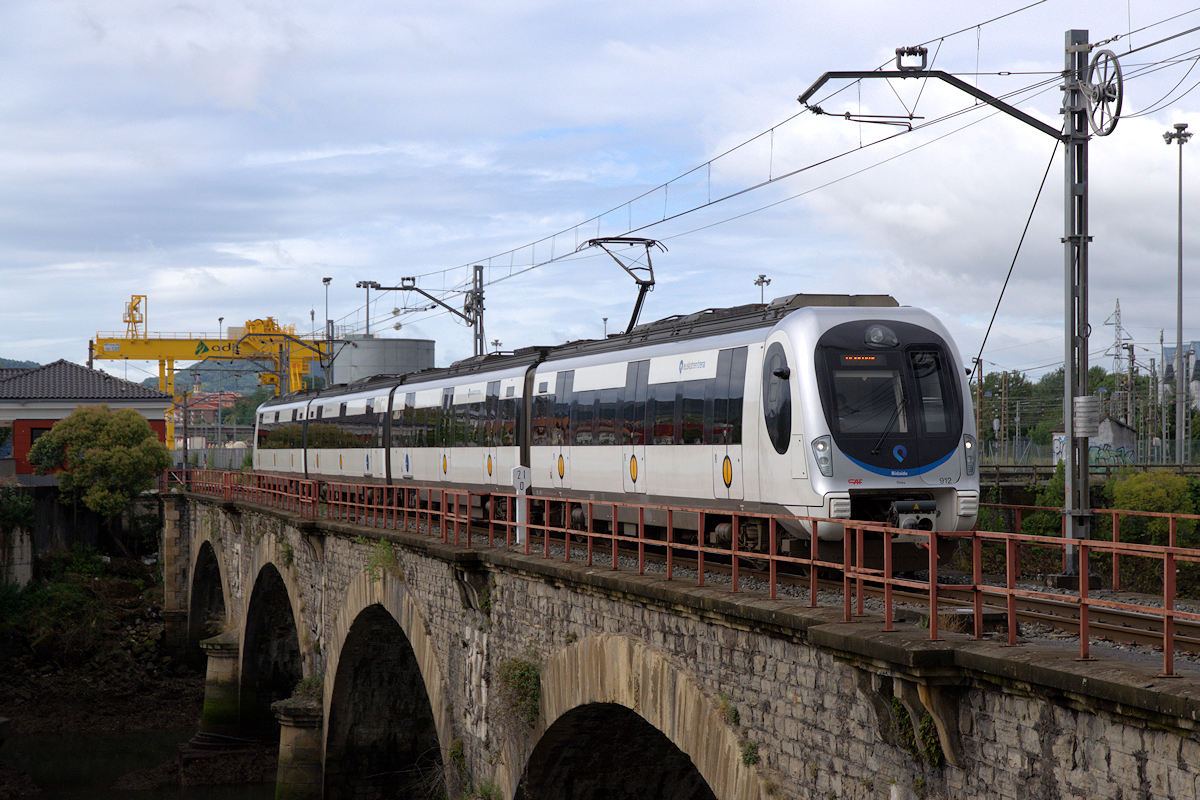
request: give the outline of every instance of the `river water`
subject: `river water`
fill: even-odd
[[[186,741],[194,734],[194,730],[92,734],[45,734],[13,736],[0,747],[0,762],[28,773],[43,791],[35,797],[39,800],[265,800],[274,797],[274,783],[235,786],[229,785],[131,791],[112,789],[114,781],[132,771],[156,767],[175,758],[178,744]]]

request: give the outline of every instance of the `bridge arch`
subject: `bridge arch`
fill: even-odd
[[[231,610],[226,598],[230,596],[220,556],[215,544],[205,538],[198,545],[190,574],[190,584],[188,588],[188,612],[187,645],[189,656],[202,661],[203,655],[199,648],[199,642],[220,632],[229,626]]]
[[[297,683],[305,674],[305,663],[295,605],[296,592],[291,591],[279,569],[268,561],[258,570],[246,605],[241,644],[240,699],[242,725],[249,730],[265,732],[277,727],[270,707],[272,702],[290,697]]]
[[[342,796],[347,788],[338,782],[348,773],[374,774],[378,764],[387,763],[406,769],[415,764],[423,780],[440,780],[448,744],[452,738],[452,708],[443,672],[426,621],[402,576],[386,572],[374,577],[363,571],[348,586],[332,626],[324,686],[326,798]]]
[[[689,760],[712,795],[723,800],[759,800],[768,796],[756,769],[743,763],[737,733],[724,721],[714,699],[703,692],[697,682],[655,650],[628,637],[616,634],[602,634],[584,638],[555,653],[542,668],[540,703],[543,712],[528,759],[520,758],[510,745],[497,772],[498,782],[516,798],[557,790],[553,787],[524,786],[527,780],[553,779],[555,755],[538,750],[580,732],[596,730],[595,723],[618,722],[640,741],[653,742],[658,753],[679,752],[684,766]],[[678,763],[669,769],[687,781],[686,771]],[[508,773],[510,763],[522,765],[517,775]],[[611,738],[612,729],[599,729]]]

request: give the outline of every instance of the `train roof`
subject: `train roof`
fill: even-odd
[[[681,341],[773,326],[783,317],[799,309],[809,307],[898,307],[899,303],[889,295],[855,295],[793,294],[775,299],[765,304],[749,304],[727,308],[711,308],[685,315],[676,315],[636,326],[630,333],[613,334],[602,340],[580,340],[553,347],[550,352],[550,358],[559,358],[633,348],[676,341]]]
[[[622,350],[677,341],[683,341],[772,326],[783,317],[799,309],[811,307],[866,308],[895,308],[900,304],[889,295],[793,294],[777,298],[765,304],[749,304],[726,308],[711,308],[685,315],[675,315],[637,326],[629,333],[614,333],[603,339],[578,340],[555,346],[531,346],[508,353],[474,356],[457,361],[448,366],[399,375],[376,375],[347,384],[337,384],[315,392],[296,392],[266,401],[263,405],[267,406],[316,398],[390,388],[399,384],[426,382],[459,375],[502,371],[544,361]]]

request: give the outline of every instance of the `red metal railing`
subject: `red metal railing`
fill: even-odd
[[[642,575],[650,557],[664,565],[667,580],[679,577],[679,558],[693,559],[696,584],[702,586],[714,568],[728,576],[730,592],[742,592],[743,560],[764,568],[767,598],[777,598],[781,569],[792,575],[806,573],[808,606],[818,606],[818,570],[836,571],[842,575],[843,620],[864,616],[868,588],[882,595],[885,630],[894,630],[897,590],[923,593],[931,640],[938,640],[943,591],[970,594],[974,638],[984,636],[984,607],[1006,610],[1008,644],[1016,644],[1018,600],[1053,600],[1076,607],[1081,659],[1090,657],[1090,613],[1094,608],[1134,612],[1162,626],[1163,674],[1173,675],[1176,620],[1200,621],[1200,615],[1175,608],[1178,565],[1200,562],[1200,549],[1176,546],[1177,520],[1200,520],[1200,515],[1177,515],[1119,510],[1096,510],[1111,517],[1112,540],[1076,540],[1021,533],[1022,516],[1029,511],[1061,511],[1031,506],[984,506],[1013,513],[1015,531],[942,532],[894,529],[880,523],[753,513],[719,514],[711,509],[497,493],[481,494],[449,489],[314,481],[250,473],[192,470],[170,479],[202,495],[261,504],[316,519],[417,533],[459,546],[518,547],[526,554],[572,562],[582,547],[581,559],[590,567],[601,561],[614,571],[633,567],[622,565],[621,544],[636,549],[628,557]],[[1029,547],[1061,550],[1078,548],[1080,565],[1089,565],[1093,555],[1111,558],[1114,590],[1120,586],[1118,571],[1122,559],[1144,559],[1158,564],[1162,579],[1161,605],[1130,603],[1090,596],[1086,578],[1072,592],[1056,592],[1020,585],[1020,553]],[[779,552],[779,525],[810,530],[823,521],[845,526],[841,561],[820,560],[816,537],[809,537],[805,555]],[[734,534],[727,545],[714,545],[676,525],[679,514],[695,515],[696,527],[705,531],[714,516],[730,523],[731,532],[741,531],[743,522],[756,522],[766,528],[766,550],[748,550]],[[1120,520],[1134,515],[1167,519],[1170,540],[1166,546],[1119,541]],[[950,585],[939,580],[939,544],[956,540],[969,554],[968,582]],[[916,538],[928,553],[927,575],[921,579],[894,573],[896,537],[909,544]],[[1003,552],[1003,578],[989,577],[984,570],[985,550]],[[863,560],[868,536],[881,541],[881,565],[869,565]],[[650,536],[646,519],[649,513],[666,522]],[[486,543],[472,530],[487,527]]]
[[[1166,547],[1177,547],[1179,522],[1200,521],[1200,514],[1191,514],[1096,508],[1091,510],[1091,514],[1105,521],[1110,533],[1109,540],[1115,544],[1121,541],[1121,519],[1163,520],[1167,525]],[[1047,513],[1062,518],[1062,508],[1012,504],[980,503],[981,509],[990,509],[1009,516],[1012,521],[1009,532],[1021,534],[1026,515],[1033,513]],[[1111,551],[1111,590],[1118,591],[1122,590],[1121,573],[1121,551]],[[1060,534],[1065,536],[1065,519],[1060,525]],[[1063,550],[1063,562],[1065,567],[1066,549]],[[1093,525],[1094,529],[1103,529],[1103,525]],[[1092,542],[1098,538],[1093,535]]]

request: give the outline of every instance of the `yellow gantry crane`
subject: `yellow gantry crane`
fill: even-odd
[[[174,361],[227,360],[236,359],[262,362],[265,368],[259,373],[260,384],[273,386],[277,396],[285,380],[288,392],[303,389],[303,377],[309,374],[312,361],[324,363],[331,353],[331,344],[328,340],[299,337],[293,325],[280,326],[273,317],[247,321],[242,329],[232,327],[216,337],[205,333],[150,333],[147,329],[148,296],[134,294],[126,305],[123,320],[126,324],[125,335],[115,332],[100,332],[89,345],[89,367],[94,359],[159,361],[159,390],[172,394],[178,407],[181,399],[174,386]],[[174,440],[173,409],[167,416],[166,432],[168,443]]]

